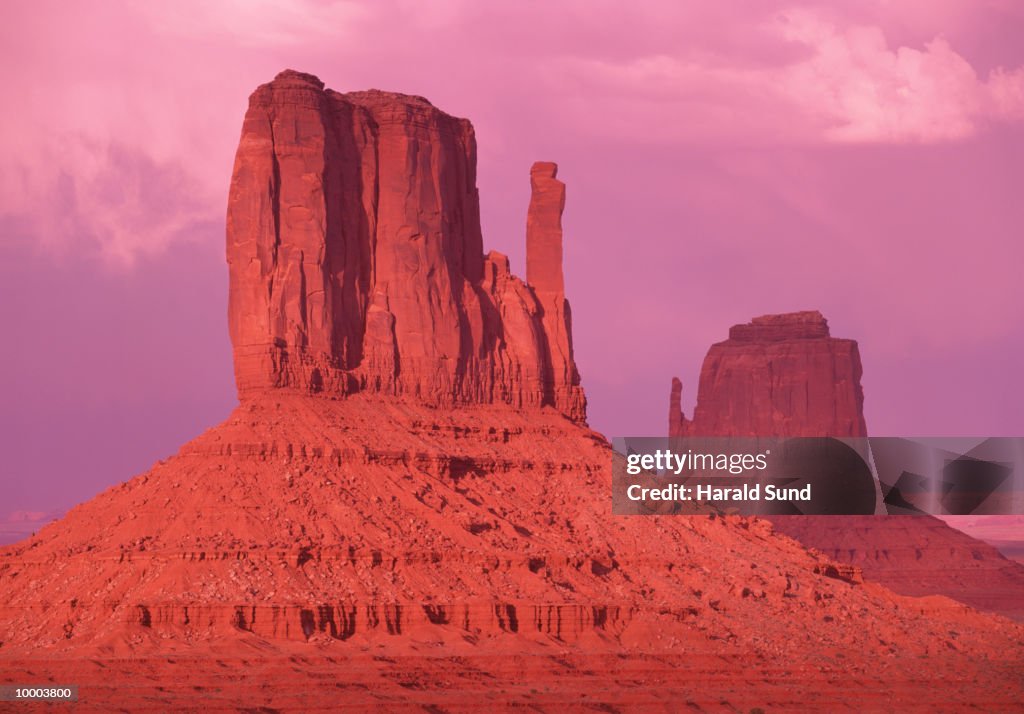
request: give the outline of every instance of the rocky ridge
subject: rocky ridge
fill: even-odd
[[[674,378],[670,394],[669,436],[822,436],[855,437],[868,435],[863,412],[862,365],[856,341],[831,337],[826,319],[817,310],[754,318],[750,323],[731,327],[727,341],[712,345],[703,363],[693,421],[687,419],[680,408],[682,383]],[[909,596],[943,594],[977,608],[1024,620],[1024,565],[1007,559],[993,547],[952,528],[942,520],[928,516],[772,516],[774,527],[838,561],[860,568],[865,577]]]
[[[612,451],[604,437],[588,429],[569,339],[570,321],[559,264],[563,191],[552,164],[535,164],[527,234],[528,283],[511,276],[504,260],[480,250],[472,127],[415,97],[375,92],[336,94],[311,76],[287,71],[252,96],[232,181],[227,248],[231,274],[230,326],[241,402],[231,416],[143,474],[101,494],[21,543],[0,550],[0,653],[4,681],[75,681],[84,687],[80,711],[196,709],[331,710],[339,706],[471,711],[482,701],[557,711],[641,707],[749,710],[754,707],[883,709],[976,703],[1003,709],[1020,701],[1019,666],[1024,630],[941,598],[905,599],[779,534],[764,520],[741,518],[613,517],[610,510]]]

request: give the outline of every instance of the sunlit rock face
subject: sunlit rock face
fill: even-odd
[[[533,191],[528,220],[528,272],[539,281],[534,287],[511,275],[505,256],[483,252],[476,181],[476,142],[471,122],[444,113],[420,97],[376,91],[337,93],[309,75],[288,71],[254,91],[245,117],[230,189],[227,242],[230,282],[229,318],[239,395],[244,399],[261,390],[280,388],[337,396],[365,390],[409,397],[431,405],[506,403],[518,407],[552,406],[576,422],[585,420],[585,402],[572,354],[568,307],[562,285],[562,238],[560,221],[565,195],[554,164],[538,163],[531,173]]]

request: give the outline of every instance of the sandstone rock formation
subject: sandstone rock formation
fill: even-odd
[[[145,473],[96,497],[26,541],[0,550],[0,682],[77,682],[81,711],[142,710],[324,711],[344,706],[361,710],[473,711],[481,706],[554,710],[672,710],[831,709],[836,700],[860,710],[895,710],[905,705],[1011,707],[1021,700],[1019,669],[1024,629],[943,600],[903,598],[773,532],[765,521],[741,518],[612,517],[610,496],[613,453],[604,437],[584,427],[583,395],[576,382],[560,270],[556,270],[562,188],[551,165],[536,166],[528,229],[530,286],[511,276],[503,258],[479,255],[471,127],[416,98],[372,92],[338,95],[307,75],[285,73],[252,96],[232,186],[228,241],[231,270],[231,320],[241,404],[230,417]]]
[[[1024,622],[1024,564],[1007,558],[993,546],[957,530],[938,518],[930,516],[869,516],[795,517],[779,516],[771,519],[778,530],[823,553],[834,560],[859,567],[865,578],[881,583],[898,593],[915,596],[941,594],[982,610],[991,611]]]
[[[481,700],[545,709],[599,708],[674,710],[681,700],[706,709],[750,710],[767,703],[784,710],[832,710],[837,698],[861,710],[898,710],[909,700],[932,709],[984,702],[990,707],[1010,707],[1022,696],[1019,671],[1024,629],[941,598],[905,599],[772,532],[770,523],[751,518],[612,517],[610,451],[603,438],[549,410],[480,405],[446,411],[369,392],[334,401],[278,389],[252,397],[223,422],[134,480],[109,489],[26,541],[0,551],[0,682],[73,681],[81,686],[84,711],[194,709],[199,698],[211,711],[247,708],[313,712],[346,703],[366,710],[416,705],[468,711]]]
[[[423,98],[377,91],[338,94],[310,75],[286,71],[251,95],[235,163],[228,207],[229,316],[240,398],[272,387],[336,396],[365,391],[408,396],[437,406],[502,402],[518,407],[551,405],[576,422],[584,419],[584,400],[573,358],[562,279],[560,219],[565,187],[555,179],[555,164],[537,164],[531,174],[534,193],[528,224],[529,273],[539,281],[533,288],[510,274],[507,258],[497,253],[483,254],[476,180],[476,144],[472,124],[443,113]]]
[[[682,382],[673,378],[670,395],[669,436],[866,436],[859,350],[854,340],[831,338],[826,320],[818,311],[756,317],[749,324],[732,326],[728,340],[712,345],[703,364],[693,421],[687,420],[681,409]],[[995,548],[958,531],[939,519],[927,516],[774,516],[769,518],[777,529],[836,560],[860,567],[865,577],[907,595],[942,594],[979,608],[1024,620],[1024,566],[1002,556]]]
[[[543,361],[546,367],[544,381],[545,399],[548,403],[572,405],[580,410],[584,408],[582,396],[578,391],[579,379],[573,356],[570,306],[565,297],[564,287],[561,218],[565,203],[565,185],[557,179],[557,165],[549,162],[536,162],[531,169],[531,200],[529,205],[527,223],[527,282],[534,288],[540,307],[543,341]]]
[[[712,345],[702,367],[693,422],[687,420],[679,408],[681,385],[677,379],[673,381],[670,405],[670,435],[773,436],[867,436],[863,413],[862,368],[857,344],[854,340],[831,338],[826,319],[817,310],[779,315],[767,315],[755,318],[748,324],[732,326],[726,341]]]

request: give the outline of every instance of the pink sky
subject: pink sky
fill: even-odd
[[[1014,0],[865,0],[857,3],[783,2],[480,3],[476,2],[271,3],[233,1],[191,3],[26,3],[6,8],[0,34],[5,111],[0,114],[0,309],[6,336],[0,358],[0,443],[5,455],[0,488],[0,512],[63,509],[139,472],[227,414],[235,401],[227,336],[223,219],[232,158],[249,92],[287,66],[314,73],[338,91],[375,87],[423,95],[448,112],[472,119],[478,132],[485,245],[509,254],[522,275],[529,166],[536,159],[557,161],[569,191],[565,218],[567,291],[573,304],[577,352],[594,426],[609,434],[663,434],[670,377],[681,376],[689,413],[703,353],[733,324],[767,312],[820,308],[838,335],[861,341],[868,429],[877,435],[1024,435],[1024,286],[1024,200],[1024,6]]]

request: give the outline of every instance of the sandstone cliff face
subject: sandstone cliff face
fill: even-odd
[[[98,495],[26,541],[0,550],[0,681],[81,683],[84,711],[209,710],[323,711],[345,704],[356,709],[474,711],[483,702],[542,711],[679,709],[748,711],[767,702],[782,710],[828,709],[838,699],[831,682],[849,683],[840,696],[853,710],[894,710],[904,702],[947,708],[977,702],[1004,709],[1020,702],[1019,657],[1024,630],[941,600],[912,601],[853,577],[851,571],[774,533],[766,521],[743,518],[614,517],[611,513],[612,451],[605,438],[582,425],[583,401],[572,362],[569,313],[558,263],[563,188],[550,164],[536,165],[528,224],[528,284],[512,276],[503,256],[480,256],[470,127],[415,98],[377,92],[335,95],[310,76],[286,73],[253,95],[234,174],[229,213],[231,320],[241,404],[228,418],[143,474]]]
[[[420,97],[373,91],[343,94],[326,89],[317,78],[287,70],[252,94],[236,158],[229,198],[227,251],[230,270],[229,320],[239,392],[243,400],[262,390],[280,388],[339,396],[365,390],[409,397],[433,405],[504,402],[517,407],[553,406],[575,421],[585,420],[585,401],[572,355],[568,326],[569,310],[561,283],[561,217],[565,187],[554,179],[555,164],[538,164],[532,173],[534,193],[528,224],[528,261],[539,282],[535,289],[510,274],[507,260],[498,253],[483,254],[476,180],[476,146],[472,124],[442,112]]]
[[[728,340],[712,345],[703,364],[693,421],[686,419],[681,408],[682,382],[673,378],[670,394],[669,436],[866,436],[859,350],[856,341],[831,337],[825,318],[817,311],[755,317],[750,323],[731,327]],[[941,520],[928,516],[771,516],[775,528],[838,561],[860,567],[865,577],[907,595],[943,594],[973,606],[1024,620],[1024,566],[1002,556],[995,548],[955,530]]]
[[[826,319],[817,310],[795,313],[757,317],[747,324],[731,327],[728,340],[713,345],[703,363],[693,421],[687,420],[679,408],[682,385],[674,379],[670,404],[670,435],[731,436],[867,436],[863,413],[862,368],[857,342],[831,337]]]

